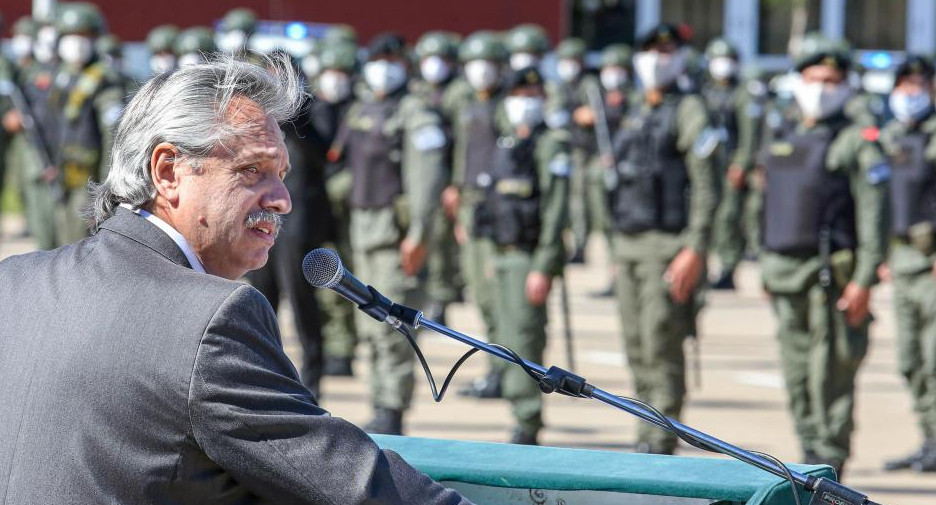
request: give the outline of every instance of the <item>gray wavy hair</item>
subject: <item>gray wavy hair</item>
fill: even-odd
[[[287,56],[268,57],[259,65],[238,60],[228,55],[221,55],[207,62],[178,69],[152,78],[137,93],[126,107],[116,129],[108,175],[101,184],[89,183],[90,205],[84,212],[94,232],[104,220],[112,216],[117,206],[127,204],[136,208],[146,207],[157,195],[150,173],[151,156],[155,147],[164,142],[173,144],[182,156],[197,163],[197,159],[206,156],[238,131],[225,120],[225,114],[233,99],[239,97],[251,99],[280,124],[294,118],[307,97],[299,73]]]

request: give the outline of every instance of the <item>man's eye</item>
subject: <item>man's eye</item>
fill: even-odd
[[[244,172],[247,172],[253,174],[259,173],[259,169],[260,168],[255,165],[251,165],[244,168]]]

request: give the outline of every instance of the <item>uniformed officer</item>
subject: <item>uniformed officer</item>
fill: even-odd
[[[321,71],[313,92],[315,99],[311,111],[312,119],[319,136],[331,145],[354,99],[352,92],[352,80],[357,66],[355,45],[344,42],[335,42],[324,46],[320,54]],[[356,308],[331,290],[319,290],[319,300],[323,316],[324,357],[323,374],[335,376],[353,376],[352,364],[358,341],[354,320]],[[331,245],[346,261],[346,266],[355,272],[349,234],[349,198],[351,189],[352,175],[337,158],[337,152],[328,151],[326,155],[325,172],[327,192],[334,221],[335,237]]]
[[[210,28],[202,26],[196,26],[185,29],[180,33],[173,46],[173,50],[176,56],[178,68],[180,68],[204,62],[213,53],[217,51],[213,33]]]
[[[345,24],[337,24],[332,26],[326,31],[323,42],[327,46],[337,43],[349,44],[356,47],[358,43],[355,29],[349,25]]]
[[[436,111],[444,121],[449,150],[446,159],[446,181],[451,181],[452,151],[452,128],[459,100],[457,91],[449,91],[457,77],[458,44],[452,34],[439,31],[425,33],[417,42],[414,53],[418,60],[421,79],[412,81],[411,92]],[[424,312],[428,318],[445,324],[445,310],[447,305],[457,300],[460,296],[458,260],[458,246],[454,236],[454,215],[446,216],[441,204],[436,213],[427,262],[427,276],[426,289],[429,300]],[[461,83],[462,88],[468,84]]]
[[[303,54],[299,55],[301,63],[301,68],[306,78],[308,83],[314,87],[321,72],[323,71],[321,61],[321,54],[324,44],[318,39],[313,38],[309,40],[309,45]]]
[[[676,80],[685,70],[685,42],[675,27],[664,23],[643,35],[633,61],[635,72],[644,86],[644,96],[633,103],[615,140],[616,182],[611,190],[611,210],[615,231],[614,251],[617,269],[617,289],[626,354],[632,373],[637,398],[653,405],[664,414],[679,419],[686,391],[683,340],[694,331],[696,311],[694,296],[704,270],[713,216],[716,207],[715,180],[711,159],[715,146],[708,131],[708,119],[703,100],[698,96],[682,92]],[[637,451],[672,454],[676,446],[676,436],[642,422],[638,428]]]
[[[443,204],[447,214],[456,216],[455,234],[460,247],[461,269],[469,291],[480,312],[489,341],[496,343],[499,335],[496,327],[495,310],[492,288],[493,270],[491,263],[492,247],[489,239],[477,235],[474,224],[474,211],[484,195],[483,176],[491,166],[499,132],[498,123],[506,120],[499,113],[502,83],[500,73],[507,56],[504,46],[492,31],[478,31],[466,38],[460,48],[459,57],[463,65],[465,80],[469,87],[469,93],[461,95],[453,126],[455,140],[452,178],[443,195]],[[475,380],[468,388],[461,390],[460,394],[483,398],[501,397],[501,380],[504,363],[492,355],[489,359],[489,371],[485,376]]]
[[[474,214],[475,234],[492,241],[494,253],[492,262],[494,273],[493,287],[498,334],[497,341],[526,359],[541,363],[546,344],[547,302],[553,276],[561,274],[565,260],[562,232],[567,218],[569,178],[573,169],[567,131],[550,129],[544,124],[545,94],[544,83],[539,71],[533,67],[511,73],[506,82],[503,106],[508,125],[500,129],[492,162],[479,177],[484,195]],[[542,394],[537,383],[518,366],[509,366],[504,371],[503,396],[510,401],[516,425],[510,442],[522,444],[537,444],[539,432],[543,426],[542,411]]]
[[[102,63],[108,67],[113,75],[117,78],[117,85],[121,87],[125,96],[136,91],[137,85],[130,76],[126,74],[124,70],[123,49],[123,43],[116,35],[110,34],[103,34],[96,39],[95,44],[95,51],[98,55]]]
[[[740,69],[737,50],[724,38],[717,38],[710,42],[705,51],[708,67],[709,78],[703,86],[701,94],[705,101],[718,144],[713,157],[720,199],[713,232],[713,246],[720,268],[719,276],[711,283],[714,289],[734,290],[734,272],[744,255],[743,210],[746,198],[747,178],[753,167],[757,142],[758,126],[763,115],[762,105],[749,95],[739,79]]]
[[[60,6],[57,13],[57,27],[60,34],[59,49],[61,64],[56,76],[50,96],[50,102],[58,113],[60,130],[57,145],[58,164],[64,193],[63,201],[57,208],[57,241],[60,245],[74,242],[88,235],[88,227],[81,215],[88,197],[86,187],[89,181],[98,182],[106,176],[114,128],[122,112],[125,96],[118,76],[94,54],[93,40],[103,32],[104,21],[96,5],[84,2],[69,2]]]
[[[6,176],[0,175],[0,189],[7,185],[11,186],[22,201],[23,197],[23,188],[22,184],[23,170],[21,155],[23,144],[28,142],[24,136],[20,135],[22,128],[19,116],[8,97],[4,97],[0,104],[0,112],[3,118],[3,131],[0,135],[8,141],[4,152],[0,152],[0,166],[6,166]],[[12,30],[11,47],[12,59],[8,61],[4,60],[0,61],[0,80],[9,81],[22,89],[22,77],[25,70],[36,64],[32,54],[37,26],[34,20],[26,15],[18,19],[13,25]]]
[[[179,35],[179,28],[171,24],[164,24],[155,27],[148,32],[146,39],[147,48],[150,50],[149,68],[153,76],[176,69],[177,64],[173,46]]]
[[[424,266],[434,215],[444,182],[446,139],[439,116],[420,101],[406,96],[406,85],[409,75],[404,40],[394,33],[376,36],[369,46],[369,60],[361,70],[370,95],[353,103],[333,147],[342,153],[345,165],[352,175],[350,198],[350,234],[355,266],[361,277],[377,285],[386,296],[410,306],[421,306],[422,290],[418,277]],[[367,427],[371,432],[401,434],[403,413],[410,405],[413,387],[413,352],[408,343],[389,326],[375,322],[360,312],[358,329],[369,341],[372,351],[371,395],[376,417]]]
[[[854,380],[868,347],[869,302],[871,286],[877,281],[875,272],[883,257],[882,245],[886,180],[890,172],[876,139],[877,130],[868,130],[846,118],[844,107],[853,92],[846,79],[851,57],[838,43],[816,35],[804,44],[794,63],[800,79],[794,90],[798,121],[778,131],[782,134],[763,150],[766,175],[764,250],[761,254],[763,281],[778,320],[778,337],[791,410],[806,462],[830,464],[840,474],[850,453],[850,437],[853,430]]]
[[[594,142],[593,122],[589,122],[590,117],[584,113],[575,114],[580,108],[588,106],[587,87],[597,89],[598,81],[594,74],[588,73],[585,62],[586,48],[585,42],[577,38],[569,38],[562,41],[556,48],[558,82],[547,83],[547,93],[558,108],[548,109],[547,124],[554,128],[568,128],[572,144],[573,167],[569,200],[570,206],[569,216],[573,240],[573,248],[572,263],[583,263],[585,259],[585,248],[590,229],[590,221],[586,201],[586,186],[587,174],[585,170]]]
[[[227,12],[219,24],[216,35],[216,43],[220,51],[242,57],[246,57],[249,53],[249,44],[250,38],[256,28],[257,16],[253,11],[247,8],[236,8]]]
[[[545,31],[541,26],[535,24],[528,23],[514,26],[506,35],[504,43],[509,54],[509,68],[515,71],[530,67],[539,68],[542,58],[550,49],[550,43]]]
[[[936,243],[934,233],[936,225],[936,116],[933,105],[934,69],[930,60],[910,54],[896,70],[895,86],[889,100],[894,119],[887,124],[881,134],[881,141],[891,165],[890,196],[890,231],[892,237],[888,265],[894,285],[894,305],[897,327],[897,354],[900,373],[906,378],[914,403],[924,440],[921,448],[908,456],[885,462],[885,470],[912,469],[929,472],[936,471]]]

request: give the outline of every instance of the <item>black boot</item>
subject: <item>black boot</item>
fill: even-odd
[[[725,270],[715,280],[711,282],[711,289],[716,290],[730,290],[732,291],[736,289],[733,277],[734,277],[734,270]]]
[[[340,376],[349,377],[353,376],[352,359],[348,357],[344,357],[324,356],[322,374],[328,376]]]
[[[538,432],[529,432],[520,427],[514,429],[510,442],[512,444],[525,445],[539,445],[537,440],[538,436]]]
[[[476,379],[468,386],[458,391],[459,396],[479,398],[480,399],[489,399],[502,398],[501,381],[501,372],[493,372]]]
[[[936,440],[929,439],[924,442],[923,447],[920,452],[920,457],[912,463],[913,470],[923,473],[924,472],[936,472]]]
[[[381,407],[376,407],[374,417],[368,424],[363,427],[364,431],[374,434],[399,435],[403,435],[402,428],[402,411],[398,410]]]

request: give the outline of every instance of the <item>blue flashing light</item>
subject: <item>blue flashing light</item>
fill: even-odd
[[[286,25],[285,29],[285,33],[287,37],[292,39],[299,40],[304,39],[308,36],[309,32],[309,28],[305,23],[297,22],[293,22]]]
[[[870,52],[862,55],[862,62],[863,66],[869,69],[882,70],[887,70],[894,64],[894,58],[889,52]]]

